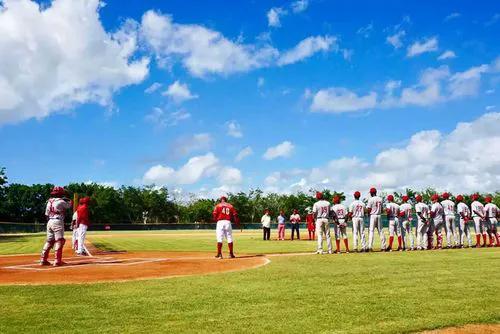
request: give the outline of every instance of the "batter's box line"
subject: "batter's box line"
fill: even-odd
[[[58,270],[62,269],[77,268],[88,266],[128,266],[146,263],[149,263],[165,261],[168,259],[160,258],[156,258],[148,259],[141,258],[121,259],[107,258],[105,259],[97,259],[94,261],[89,262],[85,261],[67,262],[67,265],[62,266],[50,267],[40,268],[42,267],[33,267],[33,264],[17,265],[13,266],[3,267],[5,269],[21,270],[42,271]]]

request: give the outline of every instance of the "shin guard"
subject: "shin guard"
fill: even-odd
[[[54,251],[55,249],[55,265],[60,265],[62,262],[62,257],[65,240],[64,238],[60,239],[55,242]]]

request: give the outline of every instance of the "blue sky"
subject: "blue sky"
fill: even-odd
[[[364,190],[373,185],[391,191],[409,186],[419,188],[428,186],[455,191],[494,191],[500,188],[499,136],[500,120],[500,5],[493,2],[441,1],[434,3],[418,1],[242,1],[234,2],[144,1],[140,2],[67,0],[43,1],[41,7],[29,1],[0,1],[0,63],[0,129],[0,165],[6,166],[10,182],[39,183],[98,182],[115,185],[163,184],[181,193],[192,192],[206,196],[258,187],[267,191],[286,192],[326,187],[342,191]]]

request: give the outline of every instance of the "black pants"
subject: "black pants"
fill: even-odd
[[[263,227],[263,240],[270,240],[270,234],[271,228],[265,227]]]
[[[297,235],[297,239],[300,239],[299,224],[291,224],[291,240],[294,240],[294,233],[296,230]]]

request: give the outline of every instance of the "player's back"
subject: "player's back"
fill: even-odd
[[[393,219],[397,217],[397,213],[398,214],[400,209],[399,205],[393,202],[389,202],[391,203],[387,203],[386,208],[389,209],[388,217],[389,219]]]
[[[481,215],[484,215],[484,208],[483,204],[478,201],[475,201],[471,203],[471,207],[472,215],[473,217],[478,216],[477,212],[478,213]]]
[[[231,218],[234,213],[234,208],[230,203],[224,202],[220,202],[222,203],[217,204],[214,210],[213,214],[216,221],[221,220],[231,220]]]
[[[484,206],[484,210],[489,218],[496,218],[498,213],[498,207],[493,203],[489,203]]]
[[[347,214],[347,210],[345,206],[342,204],[336,204],[332,206],[332,209],[336,216],[340,219],[344,219]]]
[[[64,220],[65,215],[65,211],[70,207],[70,204],[64,200],[60,198],[50,198],[47,203],[46,207],[46,211],[45,213],[49,220],[51,219]]]
[[[465,203],[461,202],[457,204],[457,210],[459,214],[463,214],[466,217],[470,217],[470,210],[468,206]]]
[[[412,212],[412,205],[408,203],[404,203],[400,205],[400,212],[403,212],[406,217],[409,218],[411,216]]]
[[[443,206],[444,214],[447,216],[453,216],[455,213],[455,203],[452,201],[447,199],[441,202],[442,208]]]
[[[351,212],[353,217],[358,218],[363,218],[365,214],[365,209],[366,205],[361,201],[360,200],[356,200],[352,202],[349,208],[350,212]]]
[[[313,212],[316,213],[316,218],[319,219],[325,219],[329,218],[330,212],[330,204],[328,201],[324,200],[320,200],[313,204]]]
[[[427,204],[420,202],[416,204],[415,208],[417,213],[421,213],[422,217],[425,218],[429,218],[429,208]],[[420,220],[420,217],[419,218]]]
[[[367,206],[370,210],[371,208],[370,214],[373,215],[381,215],[382,213],[382,199],[378,196],[373,196],[368,200],[368,204]]]

